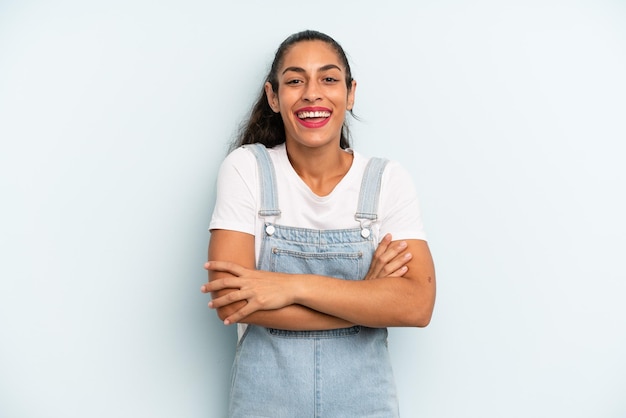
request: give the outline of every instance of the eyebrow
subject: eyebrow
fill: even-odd
[[[319,68],[318,71],[322,72],[325,71],[332,69],[336,69],[340,71],[342,71],[340,67],[334,64],[328,64]],[[291,71],[299,73],[304,73],[306,72],[303,68],[299,67],[291,66],[293,67],[288,67],[282,72],[283,76],[286,72]]]

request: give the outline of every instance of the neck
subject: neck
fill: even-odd
[[[333,143],[326,146],[313,148],[300,146],[287,142],[286,145],[287,154],[290,162],[295,171],[314,193],[321,196],[328,195],[348,172],[352,164],[353,155],[345,151]]]

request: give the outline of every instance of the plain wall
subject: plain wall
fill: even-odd
[[[624,142],[626,138],[626,4],[619,1],[348,1],[328,3],[233,1],[6,1],[0,1],[0,257],[0,416],[4,418],[224,417],[236,329],[222,326],[201,292],[217,168],[261,84],[276,47],[288,34],[311,27],[336,37],[349,54],[358,84],[355,110],[361,121],[352,121],[353,146],[363,153],[400,160],[412,173],[421,201],[438,277],[438,296],[432,324],[424,329],[391,329],[390,344],[404,417],[446,418],[559,417],[626,417],[626,269],[622,258],[626,247]]]

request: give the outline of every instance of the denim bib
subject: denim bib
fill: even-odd
[[[358,326],[333,330],[303,331],[282,330],[249,325],[238,344],[232,374],[230,405],[230,418],[317,418],[342,417],[394,418],[398,416],[397,396],[387,346],[387,329]],[[382,174],[387,160],[372,157],[368,163],[362,182],[353,229],[319,230],[286,226],[274,223],[274,219],[280,215],[274,168],[266,148],[260,144],[244,146],[252,151],[258,162],[261,196],[261,206],[259,214],[264,220],[264,234],[257,268],[263,270],[299,274],[317,274],[348,280],[362,280],[368,270],[377,245],[371,232],[371,223],[377,220],[377,209]]]

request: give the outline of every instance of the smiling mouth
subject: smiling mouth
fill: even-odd
[[[305,120],[318,121],[330,117],[331,113],[332,112],[326,111],[301,111],[296,114],[296,116],[300,119]]]

